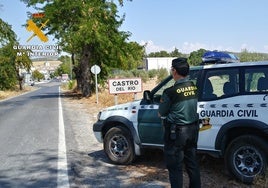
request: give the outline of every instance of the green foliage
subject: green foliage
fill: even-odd
[[[157,83],[159,83],[169,75],[168,71],[164,68],[160,68],[162,69],[159,69],[157,76]]]
[[[241,52],[241,53],[238,54],[238,56],[241,62],[256,61],[261,61],[268,60],[268,54],[260,53],[253,52],[249,52],[247,49],[243,49]]]
[[[166,51],[163,50],[158,52],[151,52],[150,55],[149,53],[147,57],[184,57],[186,56],[179,52],[179,51],[176,47],[174,50],[175,51],[170,52],[170,53]]]
[[[146,71],[142,70],[133,70],[132,72],[134,76],[134,77],[138,77],[142,79],[143,82],[147,82],[149,78],[149,77]]]
[[[156,52],[152,52],[147,56],[150,57],[171,57],[171,56],[167,51],[162,50],[162,51]]]
[[[68,82],[68,89],[70,90],[74,89],[75,83],[75,81],[71,80],[69,81]]]
[[[144,70],[140,70],[135,69],[131,70],[114,70],[112,74],[109,74],[109,78],[132,78],[134,77],[141,78],[143,82],[147,82],[149,78],[148,72]]]
[[[10,25],[9,25],[1,19],[0,20],[0,74],[1,72],[0,79],[1,77],[0,85],[0,89],[10,89],[14,88],[17,82],[18,81],[19,81],[20,89],[22,89],[22,84],[23,78],[20,74],[20,69],[24,69],[28,71],[30,70],[31,64],[32,66],[31,61],[27,55],[26,50],[19,50],[13,49],[13,45],[14,46],[18,45],[18,42],[16,40],[16,35],[12,29]],[[18,53],[20,54],[22,55],[18,55]]]
[[[17,82],[16,71],[14,64],[15,59],[12,52],[10,45],[6,45],[1,48],[0,49],[0,88],[1,90],[12,89],[14,88]]]
[[[9,61],[7,58],[0,57],[0,90],[6,90],[15,88],[15,86],[17,82],[16,75],[14,73],[15,71],[13,66],[10,66]]]
[[[202,62],[202,58],[203,54],[207,51],[204,49],[199,49],[198,51],[194,51],[190,53],[190,55],[188,59],[188,63],[192,66],[196,66],[201,64],[200,63]]]
[[[16,35],[9,24],[8,26],[8,23],[4,22],[0,17],[0,48],[3,45],[7,45],[8,43],[16,41]]]
[[[44,75],[37,70],[35,70],[32,74],[33,79],[36,80],[40,81],[40,80],[44,79]]]
[[[156,69],[151,69],[153,70],[149,70],[148,73],[149,78],[153,78],[157,76],[158,70]]]
[[[62,62],[56,70],[54,74],[54,76],[61,76],[63,74],[69,74],[69,78],[70,77],[71,69],[71,64],[70,66],[71,61],[70,57],[66,56],[62,56],[59,58],[59,62],[60,61]]]

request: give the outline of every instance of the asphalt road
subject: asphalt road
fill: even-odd
[[[56,82],[41,86],[38,90],[7,100],[0,102],[0,169],[0,187],[56,187],[62,183],[58,180],[59,172],[59,150],[58,152],[59,144],[59,83]]]

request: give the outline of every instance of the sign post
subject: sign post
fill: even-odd
[[[135,97],[134,97],[136,100],[136,95],[138,92],[142,92],[142,83],[141,78],[124,78],[122,79],[110,79],[108,80],[109,86],[109,93],[115,95],[115,105],[117,105],[117,95],[123,93],[134,93]]]
[[[98,65],[94,65],[91,67],[91,71],[94,75],[95,73],[95,81],[96,95],[96,102],[98,105],[98,89],[97,78],[97,74],[99,74],[101,70],[99,66]]]

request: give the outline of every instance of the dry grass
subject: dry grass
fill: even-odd
[[[115,95],[110,94],[108,89],[102,89],[102,90],[98,92],[98,105],[97,102],[97,97],[95,93],[91,96],[87,98],[83,98],[81,94],[74,89],[75,90],[70,91],[66,85],[61,88],[64,90],[65,95],[73,96],[74,97],[82,101],[83,101],[83,103],[93,104],[100,108],[103,108],[115,105]],[[128,102],[130,102],[136,99],[141,99],[143,94],[142,91],[141,93],[137,93],[136,96],[132,93],[120,94],[117,95],[117,104],[122,104]],[[143,91],[145,90],[149,90],[153,89],[156,85],[156,79],[152,79],[143,84]]]
[[[26,92],[31,91],[36,89],[36,88],[29,86],[25,86],[23,90],[19,90],[18,86],[15,90],[13,90],[1,91],[0,89],[0,100],[9,98],[20,95]]]

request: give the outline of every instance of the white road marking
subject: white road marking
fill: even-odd
[[[59,88],[59,98],[58,102],[59,108],[59,133],[58,152],[58,158],[57,177],[57,187],[60,188],[69,188],[69,180],[68,173],[67,160],[66,151],[65,132],[63,117],[62,106],[60,95],[60,86]]]

